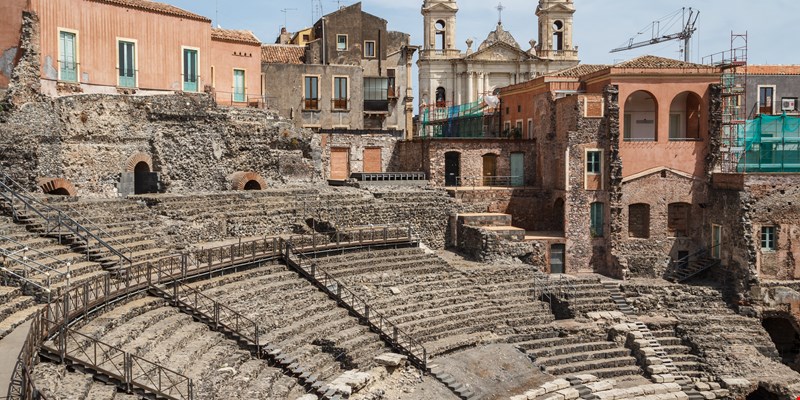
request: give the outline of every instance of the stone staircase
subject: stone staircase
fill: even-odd
[[[576,336],[572,335],[560,336],[555,332],[544,334],[539,338],[514,344],[522,350],[545,372],[561,377],[582,374],[588,374],[603,378],[608,378],[624,376],[637,376],[643,373],[628,349],[598,337]]]
[[[23,295],[21,289],[16,287],[4,286],[0,286],[0,339],[6,336],[10,333],[17,327],[30,320],[33,316],[42,306],[37,303],[34,297]]]
[[[211,331],[204,323],[194,321],[192,316],[184,314],[175,308],[169,307],[163,299],[152,297],[139,297],[99,315],[80,328],[79,332],[135,355],[152,361],[187,376],[194,381],[195,398],[251,399],[259,391],[272,394],[269,398],[287,398],[291,393],[302,394],[304,390],[298,390],[297,381],[283,374],[281,369],[270,366],[263,360],[254,358],[221,333]],[[76,392],[75,398],[89,398],[89,392],[102,392],[98,389],[78,385],[73,388],[70,382],[44,377],[41,381],[37,380],[37,384],[62,397],[62,393]],[[251,385],[241,385],[245,381],[255,383]],[[46,364],[41,362],[37,369]],[[82,389],[85,393],[80,395]]]
[[[464,383],[459,381],[451,375],[441,370],[437,365],[434,364],[429,367],[429,372],[438,380],[447,387],[462,400],[476,400],[480,398],[474,391],[467,387]]]
[[[340,280],[391,321],[423,343],[432,357],[480,343],[490,336],[502,341],[510,340],[554,319],[544,303],[534,300],[532,294],[532,271],[525,271],[530,275],[516,280],[516,271],[505,274],[487,273],[468,274],[453,268],[440,258],[417,248],[383,250],[327,257],[317,261],[321,268]]]
[[[375,365],[374,357],[389,351],[385,343],[366,326],[360,324],[358,320],[349,316],[347,311],[284,265],[276,264],[231,274],[193,284],[196,289],[257,323],[264,331],[259,339],[266,343],[270,343],[274,346],[272,357],[286,357],[289,365],[296,363],[305,369],[301,374],[314,374],[319,382],[330,382],[344,372],[356,369],[368,369]]]

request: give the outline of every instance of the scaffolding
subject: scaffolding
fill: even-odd
[[[419,132],[419,137],[424,138],[482,138],[496,135],[497,129],[494,122],[495,110],[482,99],[471,103],[456,105],[440,102],[436,104],[423,107],[421,111],[421,128]]]
[[[722,72],[721,76],[722,96],[721,103],[722,121],[720,155],[720,168],[722,172],[730,173],[739,171],[739,162],[743,159],[745,150],[742,144],[744,140],[747,115],[746,101],[747,95],[747,77],[748,33],[736,34],[731,32],[729,50],[703,57],[703,63],[720,68]]]
[[[738,160],[736,172],[745,173],[795,173],[800,172],[800,116],[788,116],[784,114],[779,116],[761,115],[745,123],[745,133],[736,146],[745,149]]]

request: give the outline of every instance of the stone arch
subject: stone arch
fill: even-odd
[[[759,386],[755,391],[746,396],[746,400],[778,400],[784,398],[777,394],[770,391],[763,386]]]
[[[267,184],[263,177],[259,174],[251,171],[240,171],[230,175],[228,178],[231,190],[235,190],[239,191],[246,190],[262,190],[267,188]]]
[[[800,370],[800,330],[796,321],[790,314],[783,312],[765,312],[762,318],[762,326],[768,334],[771,340],[776,347],[783,363],[796,371]]]
[[[639,90],[630,94],[625,101],[623,111],[623,137],[625,141],[657,141],[658,113],[659,108],[657,98],[650,91]]]
[[[127,172],[146,172],[141,170],[137,171],[137,167],[142,163],[146,164],[148,168],[148,172],[153,172],[153,163],[152,158],[149,154],[141,152],[137,152],[128,158],[125,164],[124,171]]]
[[[77,196],[77,191],[74,185],[69,180],[62,178],[40,178],[39,182],[39,186],[45,194],[68,196]]]

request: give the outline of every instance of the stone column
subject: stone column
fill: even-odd
[[[485,73],[481,72],[480,71],[477,75],[478,85],[477,83],[478,90],[478,94],[476,97],[476,99],[481,96],[481,95],[485,90]]]
[[[454,93],[453,98],[452,100],[454,105],[462,103],[461,98],[461,84],[462,82],[461,77],[461,73],[457,72],[454,75]]]
[[[488,94],[490,87],[489,79],[490,73],[489,74],[488,72],[483,74],[483,89],[482,91],[484,95]]]
[[[466,73],[467,87],[467,95],[466,97],[468,102],[470,103],[474,101],[474,92],[473,83],[474,73],[470,71]]]

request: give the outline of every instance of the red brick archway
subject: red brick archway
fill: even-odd
[[[137,152],[128,158],[125,164],[124,171],[127,172],[137,172],[136,167],[141,163],[145,163],[149,169],[148,173],[153,171],[153,163],[152,158],[149,154],[141,152]]]
[[[231,190],[262,190],[266,188],[267,184],[263,177],[257,173],[250,171],[239,171],[229,176],[228,178]]]
[[[74,185],[69,180],[62,178],[39,178],[39,186],[45,194],[69,196],[77,196],[77,191]]]

